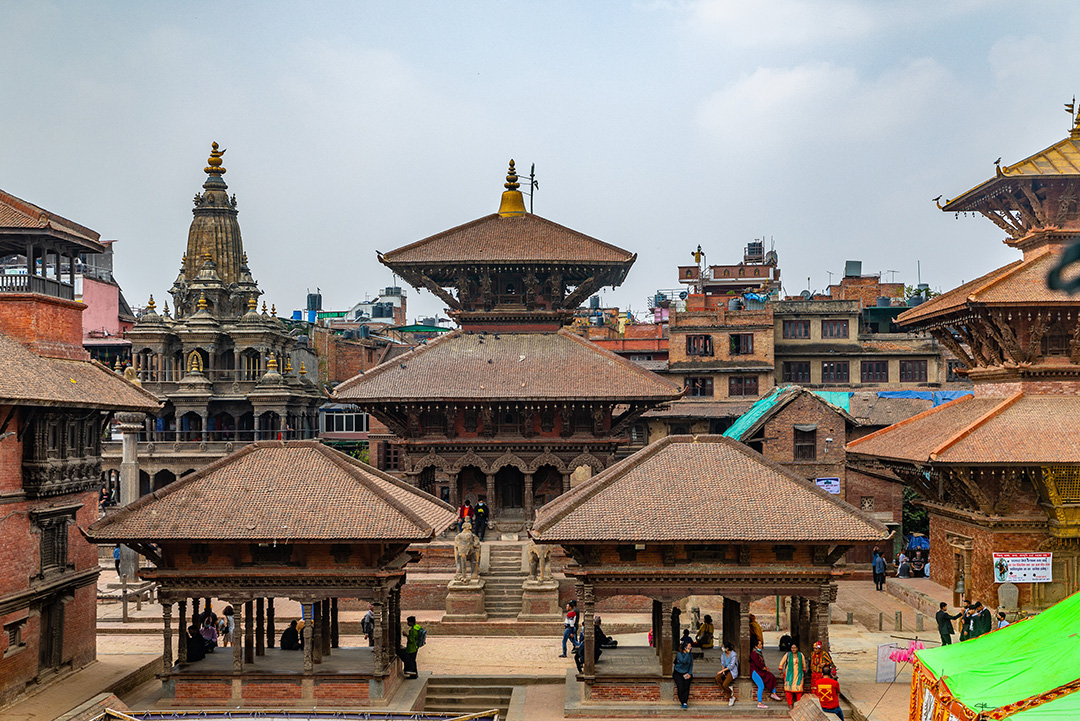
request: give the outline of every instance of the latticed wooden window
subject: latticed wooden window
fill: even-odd
[[[67,564],[67,525],[63,520],[41,527],[41,547],[40,551],[42,572],[53,569],[62,568]]]
[[[1044,476],[1048,483],[1052,484],[1062,503],[1080,503],[1080,466],[1050,466],[1043,469]]]

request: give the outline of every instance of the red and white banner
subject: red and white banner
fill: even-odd
[[[993,553],[994,579],[996,583],[1043,583],[1052,581],[1052,552],[1043,553]]]

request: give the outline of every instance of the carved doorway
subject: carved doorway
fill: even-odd
[[[500,469],[496,474],[495,480],[497,511],[502,517],[524,517],[524,476],[520,470],[511,466],[507,466]]]
[[[43,600],[40,612],[39,639],[39,675],[58,669],[61,664],[62,656],[63,625],[64,615],[64,604],[61,596],[57,595]]]

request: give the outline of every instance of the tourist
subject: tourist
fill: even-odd
[[[112,554],[114,561],[114,565],[116,573],[119,578],[120,575],[120,560],[121,556],[120,547],[118,543],[113,550]]]
[[[779,669],[784,678],[784,686],[787,703],[790,709],[801,697],[804,689],[806,665],[804,656],[800,652],[797,642],[793,642],[789,651],[782,657]]]
[[[690,630],[687,628],[683,630],[682,635],[677,645],[677,648],[681,648],[687,643],[693,644],[693,639],[690,634]]]
[[[810,656],[811,686],[821,677],[825,670],[833,666],[833,661],[829,652],[825,650],[821,641],[816,641],[813,646]]]
[[[303,631],[306,626],[306,620],[302,618],[297,621],[297,627],[299,646],[300,650],[304,648],[305,642],[304,638]]]
[[[925,570],[926,562],[922,555],[922,550],[917,550],[914,557],[910,563],[913,577],[917,578],[921,578],[925,576]]]
[[[373,604],[369,604],[368,610],[361,620],[361,630],[368,642],[369,647],[374,647],[374,608]]]
[[[950,615],[947,611],[947,603],[942,601],[939,605],[939,610],[936,615],[936,620],[942,645],[948,645],[952,644],[951,637],[955,633],[952,621],[962,617],[962,612],[955,615]]]
[[[685,710],[688,706],[689,694],[692,677],[693,665],[692,642],[688,642],[680,646],[680,650],[675,657],[672,676],[675,684],[678,701]]]
[[[474,517],[474,511],[469,500],[466,499],[458,510],[458,528],[459,532],[463,531],[466,522],[471,523]]]
[[[575,609],[576,603],[570,600],[565,606],[564,625],[564,629],[562,643],[562,651],[561,658],[567,657],[567,640],[570,639],[572,647],[576,648],[577,613]]]
[[[206,648],[204,640],[200,634],[200,630],[197,625],[191,624],[188,628],[188,638],[186,646],[186,662],[194,662],[204,659],[206,654]]]
[[[720,660],[722,667],[716,676],[716,683],[721,687],[722,693],[726,696],[729,707],[734,705],[735,700],[734,691],[732,688],[733,681],[738,678],[739,667],[738,664],[738,657],[733,648],[732,643],[724,641],[722,645],[722,649]]]
[[[200,635],[205,643],[205,648],[207,652],[211,652],[217,647],[218,635],[214,621],[209,615],[204,615],[204,619],[200,631]]]
[[[221,646],[226,647],[234,644],[235,620],[235,611],[231,605],[227,605],[223,610],[223,618],[226,623],[224,633],[219,633]]]
[[[901,554],[901,558],[903,559],[897,568],[897,578],[911,578],[912,574],[912,568],[911,564],[903,554]]]
[[[828,713],[838,716],[840,721],[844,721],[844,716],[841,708],[838,681],[836,680],[837,672],[835,667],[827,667],[820,678],[813,683],[812,692],[818,697],[822,710]]]
[[[704,621],[699,627],[694,645],[703,649],[711,649],[714,645],[714,638],[715,630],[711,616],[707,614],[704,617]]]
[[[877,591],[884,591],[886,579],[886,573],[887,565],[881,552],[875,547],[873,554],[872,567],[874,583]]]
[[[300,642],[300,638],[296,620],[292,620],[287,628],[282,633],[280,637],[279,646],[281,650],[300,650],[302,647]]]
[[[751,647],[755,646],[755,639],[758,641],[763,643],[763,631],[754,614],[750,614],[749,618],[751,641]]]
[[[751,679],[757,687],[758,708],[764,709],[769,707],[763,703],[763,693],[768,692],[771,699],[778,701],[782,699],[775,693],[776,685],[776,678],[768,669],[764,658],[763,643],[762,639],[757,639],[753,646],[750,656]]]
[[[602,629],[602,623],[600,615],[594,616],[595,640],[598,648],[607,649],[616,648],[619,642],[607,635]]]
[[[481,542],[484,541],[489,520],[489,509],[484,499],[480,497],[474,511],[475,520],[474,525],[474,531]]]
[[[407,627],[404,631],[406,638],[406,644],[404,648],[399,648],[398,654],[404,665],[404,678],[409,679],[418,679],[417,662],[417,655],[419,648],[423,645],[426,634],[421,626],[416,621],[415,616],[408,616],[407,621]]]
[[[975,619],[973,623],[974,637],[980,636],[993,631],[993,619],[990,610],[984,607],[982,603],[977,601],[975,605]]]
[[[1006,613],[1003,611],[999,611],[997,614],[997,620],[996,631],[1006,627],[1010,625],[1010,623],[1007,619]]]

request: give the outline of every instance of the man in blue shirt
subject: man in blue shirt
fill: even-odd
[[[879,550],[875,548],[873,554],[872,567],[875,586],[878,591],[884,591],[884,587],[886,578],[886,563],[883,556]]]

